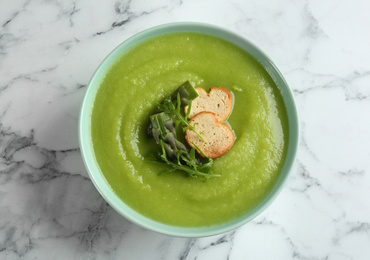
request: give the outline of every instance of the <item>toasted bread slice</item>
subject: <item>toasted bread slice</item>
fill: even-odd
[[[231,111],[232,107],[232,97],[229,91],[222,87],[217,88],[212,86],[208,94],[204,89],[200,88],[195,88],[199,95],[198,97],[193,100],[190,113],[188,117],[189,119],[201,112],[206,111],[214,113],[219,122],[224,122],[228,117]],[[187,105],[185,108],[185,113],[187,113],[188,107]]]
[[[188,144],[192,147],[196,149],[195,144],[201,151],[205,155],[210,158],[214,159],[220,157],[226,153],[231,147],[234,141],[234,134],[227,125],[218,121],[216,115],[211,112],[201,112],[196,115],[190,120],[190,124],[195,127],[196,131],[201,134],[205,141],[202,140],[195,132],[191,130],[187,130],[185,133],[185,138]],[[197,152],[202,155],[199,151]]]

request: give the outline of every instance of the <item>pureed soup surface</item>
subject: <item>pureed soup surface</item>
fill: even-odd
[[[214,37],[195,33],[177,33],[158,37],[144,42],[127,53],[112,67],[98,90],[92,114],[92,139],[95,155],[101,170],[112,189],[123,201],[136,211],[154,220],[170,225],[192,227],[209,226],[230,221],[239,217],[254,208],[271,190],[277,179],[286,155],[288,135],[288,126],[286,112],[281,95],[275,84],[263,67],[251,56],[232,44]],[[201,87],[207,90],[211,87],[223,87],[234,93],[234,107],[228,121],[234,131],[236,139],[231,149],[222,157],[214,160],[213,173],[222,176],[202,182],[199,178],[191,178],[181,171],[158,176],[159,172],[167,166],[147,161],[144,157],[148,152],[160,149],[146,133],[149,117],[153,112],[156,104],[176,90],[186,80],[190,81],[194,87]]]

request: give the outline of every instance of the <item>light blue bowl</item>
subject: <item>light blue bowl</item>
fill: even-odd
[[[187,23],[174,23],[158,26],[141,32],[130,38],[121,44],[108,55],[98,68],[89,83],[82,105],[79,122],[79,138],[81,151],[84,162],[92,181],[97,189],[107,202],[120,214],[131,221],[145,228],[164,234],[181,237],[201,237],[214,235],[226,232],[234,229],[246,223],[254,218],[269,206],[282,189],[291,169],[295,159],[298,144],[299,132],[297,112],[292,93],[286,82],[276,66],[264,53],[249,41],[228,30],[206,24],[186,22]],[[154,37],[175,32],[195,32],[214,36],[225,40],[238,46],[250,54],[262,64],[275,82],[282,94],[286,107],[289,125],[289,138],[288,149],[286,159],[278,180],[269,194],[261,201],[257,207],[243,216],[230,222],[219,225],[209,227],[189,228],[172,226],[156,222],[138,213],[129,207],[121,200],[114,193],[105,179],[101,171],[95,158],[91,137],[91,114],[96,93],[105,76],[113,64],[124,54],[142,42]]]

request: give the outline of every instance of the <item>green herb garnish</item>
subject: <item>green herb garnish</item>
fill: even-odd
[[[160,139],[161,149],[162,147],[161,153],[153,154],[157,160],[151,162],[162,163],[167,164],[171,168],[162,170],[158,175],[160,175],[178,170],[186,172],[190,177],[201,176],[206,180],[212,177],[220,177],[220,175],[214,175],[209,172],[213,164],[213,159],[207,158],[208,162],[199,165],[199,161],[196,157],[195,149],[191,148],[190,152],[179,150],[176,159],[178,160],[173,161],[168,158],[166,150],[164,141]]]

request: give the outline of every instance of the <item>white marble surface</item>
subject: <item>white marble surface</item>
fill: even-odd
[[[289,1],[255,0],[251,1],[231,0],[214,1],[210,0],[126,0],[122,1],[0,0],[0,259],[198,259],[306,259],[347,260],[370,259],[370,2],[365,0]],[[152,26],[175,21],[201,21],[228,28],[244,36],[261,47],[278,65],[294,92],[300,117],[301,137],[297,161],[285,188],[271,206],[253,221],[232,232],[213,237],[194,239],[173,238],[142,229],[126,220],[105,203],[92,184],[83,165],[79,149],[77,127],[80,106],[89,79],[101,61],[113,48],[133,34]]]

